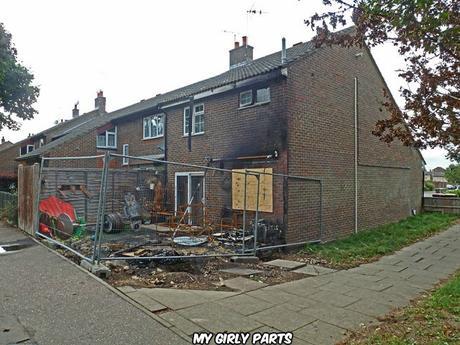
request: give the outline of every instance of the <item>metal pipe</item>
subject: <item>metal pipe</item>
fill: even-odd
[[[100,158],[105,156],[103,155],[98,155],[94,156],[86,156],[68,157],[42,157],[43,160],[74,160],[89,159]]]
[[[34,213],[32,213],[37,215],[37,219],[34,225],[35,228],[34,231],[35,234],[39,233],[40,216],[39,212],[39,208],[41,189],[41,182],[43,171],[43,167],[44,161],[42,156],[39,172],[38,180],[37,193],[36,200],[34,200]]]
[[[245,253],[245,241],[246,223],[246,216],[247,200],[246,202],[247,194],[247,174],[245,174],[244,177],[244,192],[243,211],[243,238],[242,249],[242,253]]]
[[[138,160],[148,161],[161,164],[168,164],[180,166],[184,167],[188,167],[202,169],[206,169],[216,171],[233,173],[240,174],[246,174],[245,172],[235,171],[228,169],[197,165],[195,164],[182,163],[170,161],[156,159],[143,157],[140,157],[110,153],[111,156],[116,157],[123,157]],[[314,178],[302,176],[281,174],[277,173],[259,172],[248,170],[247,174],[255,176],[264,175],[283,177],[288,177],[288,178],[304,180],[309,181],[314,181],[319,182],[323,180],[320,178]]]
[[[354,192],[355,196],[354,205],[354,230],[355,234],[358,233],[358,79],[356,76],[354,79],[354,187],[355,191]]]
[[[106,204],[107,184],[110,161],[110,153],[106,152],[104,168],[104,172],[105,176],[102,187],[103,188],[102,203],[102,209],[100,222],[99,226],[100,228],[99,233],[98,242],[97,261],[99,261],[100,254],[102,241],[102,237],[104,224],[105,212]]]
[[[103,257],[99,258],[99,261],[108,260],[108,261],[117,260],[124,260],[128,261],[133,260],[154,260],[177,259],[185,259],[187,260],[201,258],[209,258],[224,257],[243,256],[247,256],[249,255],[236,253],[228,254],[223,253],[219,254],[197,255],[172,256],[168,256],[134,257]]]
[[[37,235],[59,246],[67,250],[68,250],[81,258],[86,260],[90,262],[92,262],[92,259],[87,257],[86,257],[77,251],[70,247],[45,235],[40,233],[37,233]]]
[[[313,240],[311,241],[306,241],[288,244],[276,245],[270,246],[266,246],[257,248],[257,251],[260,251],[264,250],[282,248],[296,246],[308,244],[318,244],[322,242],[318,240]]]
[[[256,176],[257,182],[256,202],[255,224],[254,231],[254,255],[256,254],[257,248],[257,241],[258,227],[259,207],[260,186],[260,175],[258,176]]]
[[[104,155],[103,162],[103,164],[101,176],[101,181],[99,195],[97,213],[96,219],[96,223],[93,246],[93,253],[91,263],[92,261],[93,265],[96,260],[97,243],[98,243],[97,239],[98,239],[101,221],[101,217],[102,207],[101,209],[103,190],[103,183],[105,175],[106,155]]]
[[[319,216],[320,220],[320,241],[324,240],[323,239],[323,184],[321,180],[320,183],[320,212]]]
[[[286,45],[286,38],[283,37],[282,39],[282,43],[281,58],[281,63],[284,64],[287,62],[287,58]]]

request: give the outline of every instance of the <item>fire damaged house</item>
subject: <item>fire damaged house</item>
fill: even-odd
[[[181,221],[192,229],[207,227],[219,232],[226,227],[236,228],[241,225],[244,208],[249,222],[256,216],[282,232],[282,241],[286,243],[321,240],[326,241],[407,217],[421,210],[423,176],[423,159],[419,151],[396,142],[388,146],[372,134],[376,122],[389,116],[382,107],[383,91],[387,86],[368,48],[317,47],[311,42],[299,43],[287,49],[283,40],[280,51],[257,59],[253,59],[253,48],[243,36],[242,44],[237,41],[229,53],[229,69],[220,75],[165,93],[104,115],[81,125],[67,134],[17,158],[24,164],[40,163],[42,157],[64,157],[97,156],[108,152],[125,156],[112,158],[108,167],[118,173],[138,171],[150,172],[149,177],[133,183],[131,190],[133,196],[144,187],[151,191],[148,202],[142,206],[151,216],[150,222],[168,224],[174,229]],[[69,159],[58,163],[61,168],[74,172],[80,169],[102,168],[102,157],[91,161]],[[116,193],[117,183],[114,178],[108,182],[107,205],[114,205],[113,199],[125,197]],[[84,216],[87,211],[82,205],[75,209]],[[257,173],[246,177],[242,172]],[[47,160],[47,166],[58,164]],[[124,178],[124,192],[128,180]]]

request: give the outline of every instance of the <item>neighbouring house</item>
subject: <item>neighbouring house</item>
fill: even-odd
[[[389,116],[382,107],[383,91],[387,86],[368,48],[317,47],[311,42],[299,43],[287,49],[283,42],[281,51],[253,60],[253,48],[244,36],[242,43],[236,42],[229,56],[229,69],[220,75],[162,94],[107,114],[72,130],[68,134],[19,157],[19,161],[29,163],[40,162],[41,157],[68,157],[98,155],[108,151],[116,153],[229,169],[261,169],[278,174],[313,177],[322,181],[323,190],[313,183],[306,186],[293,179],[274,177],[263,186],[267,189],[267,205],[260,213],[260,217],[278,223],[284,230],[286,242],[293,243],[306,240],[329,240],[407,217],[421,210],[424,160],[419,151],[396,142],[388,146],[371,133],[377,121]],[[206,175],[206,170],[158,164],[131,159],[112,161],[111,167],[121,169],[152,169],[163,178],[165,189],[165,208],[175,211],[190,199],[195,188],[199,188],[200,201],[208,206],[209,220],[218,225],[220,219],[240,210],[235,205],[234,175],[214,173]],[[71,169],[101,167],[101,160],[83,161],[69,160],[58,164]],[[198,217],[191,216],[191,222],[199,222]],[[324,227],[319,234],[320,221]]]
[[[441,167],[437,167],[426,173],[425,178],[426,181],[430,181],[432,182],[435,189],[442,188],[446,188],[448,183],[446,178],[445,177],[445,169]]]
[[[77,103],[72,110],[72,118],[67,120],[61,119],[56,121],[54,126],[47,129],[36,134],[30,134],[27,138],[15,143],[7,142],[0,144],[0,179],[2,186],[17,182],[18,160],[21,161],[21,157],[33,152],[60,138],[65,136],[82,126],[87,125],[97,118],[106,114],[105,107],[105,98],[100,90],[96,99],[96,109],[84,114],[80,115]]]

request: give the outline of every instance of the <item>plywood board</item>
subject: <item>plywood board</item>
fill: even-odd
[[[244,210],[244,183],[245,175],[240,173],[247,171],[257,173],[264,173],[273,174],[273,168],[253,168],[249,169],[233,169],[232,178],[232,208],[238,210]],[[261,174],[259,178],[260,182],[259,191],[259,204],[258,208],[260,212],[273,212],[273,176],[271,175]],[[247,175],[246,188],[246,210],[251,211],[256,211],[257,186],[258,180],[256,176],[252,175]]]

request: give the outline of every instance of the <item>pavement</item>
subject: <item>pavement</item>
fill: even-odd
[[[30,345],[35,344],[190,344],[193,332],[294,332],[293,344],[333,344],[343,338],[348,331],[355,330],[365,325],[378,323],[377,317],[384,315],[394,308],[403,306],[460,268],[460,224],[442,233],[407,247],[390,256],[382,257],[379,261],[343,271],[323,271],[314,276],[274,286],[256,284],[249,286],[246,280],[232,281],[243,286],[242,291],[236,292],[160,289],[136,289],[129,287],[114,289],[53,252],[29,239],[17,230],[0,226],[0,243],[23,241],[28,247],[18,252],[0,255],[0,324],[0,344],[18,343]],[[308,266],[299,269],[310,271]]]
[[[20,251],[0,255],[0,344],[24,344],[55,345],[104,344],[109,345],[124,344],[159,344],[163,345],[190,344],[170,329],[171,325],[155,316],[138,308],[123,295],[45,247],[36,243],[18,230],[0,224],[0,244],[18,241],[28,246]]]
[[[446,231],[402,249],[394,254],[383,257],[378,261],[347,270],[338,271],[328,270],[316,270],[317,275],[307,266],[299,268],[299,273],[312,274],[310,277],[265,288],[263,284],[251,286],[247,284],[248,278],[242,278],[235,284],[242,291],[236,292],[160,289],[134,289],[129,286],[120,289],[138,303],[149,305],[156,315],[173,325],[173,330],[178,331],[181,336],[190,338],[194,332],[222,332],[226,331],[241,332],[293,332],[294,338],[293,344],[306,344],[323,345],[334,344],[344,338],[347,333],[369,324],[378,324],[378,317],[383,316],[395,308],[405,306],[412,300],[433,287],[441,280],[446,278],[460,268],[460,225],[456,225]],[[277,261],[276,264],[287,265],[292,268],[296,264]]]

